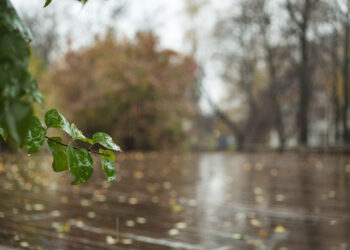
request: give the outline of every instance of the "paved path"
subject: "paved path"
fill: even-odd
[[[55,174],[50,168],[51,158],[44,155],[19,157],[14,155],[0,155],[0,249],[88,249],[198,249],[221,250],[237,249],[320,250],[341,250],[350,249],[350,156],[328,156],[312,155],[300,157],[294,154],[238,154],[220,153],[176,155],[152,153],[144,154],[119,154],[118,181],[106,185],[101,169],[97,165],[92,179],[86,184],[74,187],[69,184],[72,180],[68,173]]]

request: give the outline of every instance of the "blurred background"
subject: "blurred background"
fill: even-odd
[[[117,154],[118,180],[107,185],[101,171],[96,170],[91,181],[79,186],[70,186],[69,174],[54,174],[50,167],[52,159],[45,153],[28,157],[7,153],[0,156],[1,199],[0,214],[0,247],[47,249],[210,249],[350,250],[350,103],[350,0],[89,0],[85,6],[75,1],[57,0],[43,10],[43,0],[12,0],[33,35],[30,71],[37,79],[45,100],[44,109],[56,108],[89,137],[97,131],[108,132],[125,153]]]
[[[309,1],[270,0],[226,1],[194,0],[172,1],[153,0],[147,4],[141,1],[92,1],[83,7],[78,3],[58,1],[44,10],[40,1],[26,1],[14,0],[15,5],[33,34],[32,48],[33,52],[31,70],[39,80],[40,86],[46,97],[46,109],[56,106],[89,135],[98,129],[112,134],[125,150],[231,150],[288,149],[302,146],[318,147],[344,145],[349,143],[349,15],[348,3],[344,1]]]

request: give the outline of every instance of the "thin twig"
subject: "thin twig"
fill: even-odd
[[[68,145],[61,142],[55,140],[47,136],[45,136],[48,140],[52,141],[63,146],[68,147]],[[108,155],[95,151],[90,148],[89,149],[85,149],[89,152],[100,155],[107,156],[108,156]],[[72,148],[76,149],[80,149],[81,148],[72,145]]]

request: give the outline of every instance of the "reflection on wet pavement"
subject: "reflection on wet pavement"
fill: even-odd
[[[311,249],[344,250],[350,248],[350,158],[346,156],[322,156],[318,155],[300,156],[293,154],[237,154],[221,153],[176,155],[152,153],[119,154],[118,180],[110,184],[106,184],[102,171],[96,168],[93,177],[88,183],[75,187],[69,184],[72,180],[68,173],[55,174],[51,169],[51,158],[45,155],[22,157],[15,155],[0,155],[0,249],[178,249],[208,249],[212,250],[247,249],[259,249],[297,250]]]

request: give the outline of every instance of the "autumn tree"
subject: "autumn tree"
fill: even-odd
[[[119,140],[125,149],[136,150],[170,149],[178,146],[187,139],[186,133],[190,129],[192,116],[198,111],[197,105],[198,95],[196,88],[196,65],[193,59],[170,50],[160,49],[155,35],[151,33],[137,33],[135,41],[119,40],[110,32],[104,39],[96,39],[94,44],[76,51],[70,51],[64,57],[63,61],[56,63],[49,88],[53,88],[65,112],[89,134],[99,128],[109,132]]]

